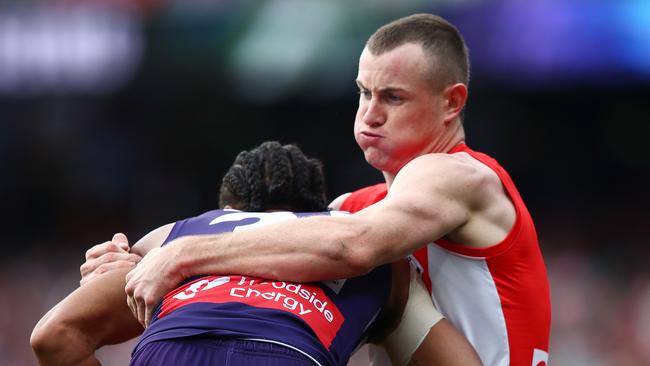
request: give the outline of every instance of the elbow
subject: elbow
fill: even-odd
[[[37,356],[42,353],[47,346],[47,338],[44,333],[38,325],[32,332],[30,338],[30,345],[33,351]]]
[[[49,322],[45,324],[38,324],[31,333],[30,340],[30,344],[33,351],[41,365],[51,364],[48,360],[52,359],[55,354],[59,352],[66,352],[63,349],[65,345],[64,338],[66,331],[60,325]]]
[[[85,357],[94,353],[94,349],[84,346],[83,342],[79,342],[76,336],[75,330],[60,322],[51,319],[43,324],[39,323],[32,332],[30,338],[30,345],[40,365],[51,365],[72,364]]]

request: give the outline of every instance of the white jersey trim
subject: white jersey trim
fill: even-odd
[[[476,350],[484,365],[508,365],[510,360],[508,334],[501,302],[495,283],[486,261],[479,258],[462,256],[434,244],[427,245],[429,268],[429,274],[432,285],[432,298],[437,308],[458,328],[462,331]]]
[[[322,366],[319,362],[310,355],[304,351],[300,349],[282,342],[267,339],[251,338],[239,338],[245,340],[246,340],[263,342],[276,344],[279,345],[292,349],[304,355],[314,362],[314,364],[318,366]]]

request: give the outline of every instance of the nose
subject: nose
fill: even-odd
[[[385,112],[382,107],[378,98],[373,96],[370,100],[365,102],[364,104],[360,106],[361,111],[361,119],[363,123],[371,127],[377,127],[383,125],[386,121],[386,117]]]

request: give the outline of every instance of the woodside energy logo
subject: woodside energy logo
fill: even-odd
[[[185,284],[166,296],[163,302],[159,319],[181,307],[195,303],[216,303],[236,302],[260,308],[274,309],[289,312],[303,319],[314,331],[323,344],[328,348],[344,320],[343,316],[320,286],[307,283],[295,283],[280,281],[275,281],[236,275],[238,276],[206,276]]]

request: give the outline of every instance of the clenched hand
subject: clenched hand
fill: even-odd
[[[86,260],[80,267],[80,272],[81,276],[80,285],[84,285],[94,278],[104,273],[117,268],[133,268],[143,257],[129,252],[128,238],[122,233],[116,233],[111,240],[94,246],[88,250],[85,255]]]

